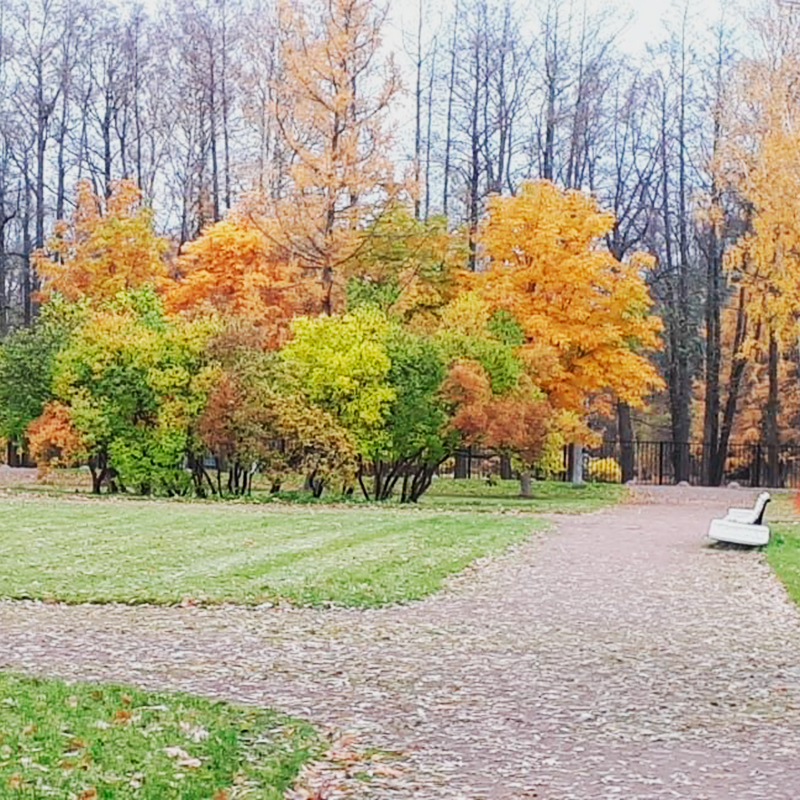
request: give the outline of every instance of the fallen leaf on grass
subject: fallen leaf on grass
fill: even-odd
[[[87,746],[87,742],[81,738],[73,737],[65,745],[65,755],[73,754],[77,754],[77,752],[86,748]]]
[[[187,752],[181,748],[176,746],[165,747],[164,750],[169,757],[176,759],[177,766],[195,769],[202,766],[202,762],[198,759],[192,756]]]
[[[77,800],[97,800],[98,796],[96,789],[92,787],[83,791],[77,796]]]
[[[200,726],[195,726],[190,723],[182,721],[179,724],[180,729],[190,738],[196,743],[201,742],[209,738],[209,732]]]

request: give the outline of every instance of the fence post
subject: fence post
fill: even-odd
[[[659,485],[663,485],[664,471],[665,445],[664,441],[659,442],[658,463],[658,481]]]

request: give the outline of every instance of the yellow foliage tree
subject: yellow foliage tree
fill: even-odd
[[[110,196],[106,198],[95,195],[88,180],[78,184],[75,210],[68,221],[59,221],[46,251],[36,251],[33,260],[42,285],[40,297],[46,301],[54,291],[71,300],[83,299],[100,300],[112,297],[122,291],[160,282],[168,274],[164,259],[168,242],[154,233],[152,209],[143,204],[141,192],[134,182],[123,180],[113,184]]]
[[[634,406],[641,406],[646,395],[661,385],[660,377],[642,352],[659,346],[660,319],[650,314],[652,302],[641,272],[650,265],[647,256],[637,255],[628,262],[619,262],[601,244],[601,238],[613,228],[614,216],[601,212],[592,198],[577,191],[562,191],[546,181],[524,183],[515,197],[494,196],[488,200],[488,212],[478,231],[479,251],[488,262],[486,271],[465,278],[494,309],[506,309],[521,325],[525,339],[522,349],[534,380],[547,394],[555,408],[584,412],[590,398],[609,392]]]
[[[730,281],[746,301],[747,331],[739,356],[755,362],[765,360],[767,392],[763,408],[762,427],[768,449],[768,483],[775,486],[779,481],[779,457],[781,401],[781,352],[796,346],[798,338],[797,310],[800,305],[800,99],[797,94],[796,77],[800,68],[800,54],[796,42],[796,30],[786,24],[785,17],[768,14],[754,23],[763,47],[762,57],[745,62],[733,87],[728,122],[729,134],[720,155],[719,169],[729,186],[743,202],[746,231],[726,255],[725,268]]]

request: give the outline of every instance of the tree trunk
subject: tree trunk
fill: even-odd
[[[421,207],[420,186],[421,182],[422,120],[422,67],[423,63],[422,54],[422,34],[424,6],[422,0],[418,4],[418,22],[416,64],[415,105],[415,129],[414,152],[414,213],[415,219],[419,220],[421,216]]]
[[[457,60],[457,37],[459,13],[459,2],[456,0],[453,18],[453,26],[451,50],[451,64],[449,80],[446,124],[443,184],[443,214],[447,218],[449,207],[449,181],[451,165],[452,133],[452,122]]]
[[[704,434],[703,438],[705,451],[704,467],[706,484],[713,485],[713,465],[718,461],[720,408],[721,334],[720,264],[718,256],[719,251],[716,234],[712,234],[711,250],[707,265],[707,292],[705,313],[706,331]]]
[[[768,398],[765,410],[765,436],[767,448],[767,486],[777,489],[781,484],[779,457],[779,446],[780,442],[779,427],[779,414],[780,408],[778,371],[780,355],[778,343],[774,333],[770,331],[768,355],[768,375],[769,379]]]
[[[425,150],[425,177],[424,181],[425,185],[424,194],[424,219],[428,220],[430,213],[430,177],[431,155],[432,131],[432,115],[433,97],[434,79],[436,64],[436,44],[434,40],[434,51],[433,51],[429,77],[427,105],[427,122]]]
[[[723,479],[729,444],[736,413],[741,384],[748,361],[741,354],[741,348],[745,340],[747,331],[746,300],[746,293],[744,288],[740,289],[737,310],[737,321],[734,339],[731,372],[728,384],[728,393],[722,417],[719,439],[711,472],[711,485],[720,485]]]
[[[620,464],[623,484],[635,479],[635,447],[634,434],[630,407],[626,402],[618,401],[617,406],[618,436],[620,444]]]
[[[476,239],[479,211],[479,190],[481,153],[478,124],[479,117],[481,79],[481,40],[477,37],[474,53],[474,63],[473,67],[475,71],[470,124],[471,151],[470,156],[469,183],[469,215],[468,219],[469,231],[469,257],[468,262],[470,271],[475,271],[477,264],[477,254]]]

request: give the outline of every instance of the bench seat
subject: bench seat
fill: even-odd
[[[762,546],[768,544],[770,536],[770,529],[763,523],[766,507],[770,500],[769,492],[761,492],[753,508],[730,508],[725,518],[712,520],[707,537],[713,542],[724,542],[752,546]]]
[[[770,529],[765,525],[758,525],[718,519],[712,521],[709,529],[708,536],[712,541],[725,542],[753,546],[762,546],[768,544],[770,536]]]

